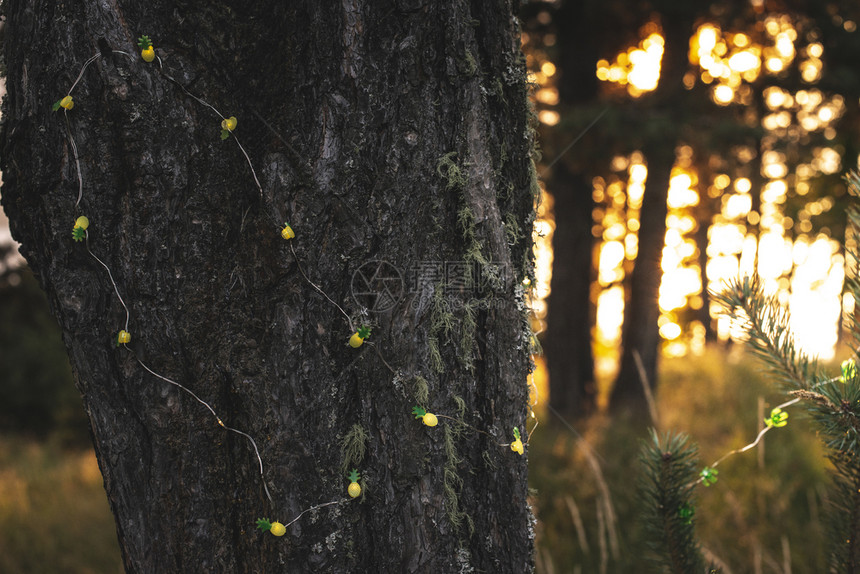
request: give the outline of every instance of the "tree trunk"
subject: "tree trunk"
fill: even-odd
[[[548,161],[558,160],[552,167],[548,187],[553,196],[556,227],[553,236],[553,270],[548,304],[547,329],[544,346],[549,376],[550,406],[566,417],[574,418],[588,415],[596,409],[596,390],[592,341],[592,329],[594,321],[591,287],[594,278],[592,218],[593,207],[591,175],[600,159],[595,157],[589,131],[564,130],[560,139],[556,128],[547,132],[543,140],[549,152]],[[594,67],[606,38],[600,34],[597,24],[609,15],[593,2],[565,1],[555,17],[558,33],[558,85],[561,107],[566,116],[597,101],[600,89]],[[558,156],[573,139],[582,136],[586,138],[563,156]]]
[[[661,261],[666,229],[667,195],[671,171],[675,156],[667,150],[660,150],[648,156],[648,175],[640,216],[639,246],[635,265],[630,278],[630,291],[625,306],[622,340],[623,349],[619,371],[612,391],[611,404],[613,410],[626,409],[647,413],[645,385],[652,389],[655,385],[660,342],[658,326],[659,311],[658,296],[662,275]]]
[[[646,118],[641,136],[648,165],[648,174],[642,207],[637,256],[630,280],[630,294],[626,301],[622,340],[622,354],[619,371],[612,391],[611,406],[615,411],[629,409],[645,413],[648,407],[644,387],[656,388],[656,383],[660,338],[657,321],[660,313],[658,302],[659,289],[662,277],[662,251],[665,241],[668,187],[675,158],[675,147],[684,139],[689,119],[683,114],[690,102],[682,81],[688,66],[689,37],[693,32],[693,22],[696,16],[696,4],[667,1],[656,5],[663,17],[662,24],[665,45],[659,86],[654,93],[642,98],[642,113]]]
[[[511,451],[513,426],[524,430],[527,412],[528,336],[520,283],[531,272],[532,144],[517,24],[511,2],[443,2],[345,0],[336,7],[314,2],[71,2],[6,2],[7,89],[2,137],[3,201],[14,233],[53,305],[84,402],[128,572],[525,572],[531,569],[532,532],[526,498],[526,459]],[[260,516],[288,524],[283,539],[253,529]],[[134,42],[142,33],[152,37],[159,60],[144,63]],[[355,467],[363,477],[363,497],[349,499],[345,470]],[[361,323],[374,327],[368,342],[355,349],[345,343]],[[441,415],[437,427],[426,427],[410,413],[415,405]],[[84,243],[72,241],[72,224],[83,214],[90,222]],[[221,115],[239,118],[234,132],[221,141]],[[74,109],[50,111],[73,87]],[[131,332],[131,342],[118,347],[112,342],[121,328]],[[290,242],[279,237],[286,220],[297,234]],[[75,82],[85,60],[96,57]]]
[[[550,405],[561,414],[570,417],[579,417],[592,413],[596,406],[596,391],[592,345],[591,285],[593,264],[592,255],[594,240],[592,233],[592,184],[583,174],[571,174],[564,162],[559,162],[554,168],[552,183],[555,216],[557,223],[553,238],[554,259],[551,291],[548,300],[549,309],[546,342],[544,346],[549,371]]]

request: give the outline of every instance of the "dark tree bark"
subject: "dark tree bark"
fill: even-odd
[[[510,451],[512,427],[524,428],[527,411],[528,334],[520,283],[531,272],[532,142],[517,25],[510,2],[441,2],[348,0],[341,3],[192,1],[6,2],[7,89],[2,136],[3,202],[16,238],[48,296],[61,327],[87,413],[128,572],[529,572],[533,537],[526,499],[526,459]],[[363,263],[387,261],[404,276],[403,295],[365,313],[350,288]],[[147,372],[138,361],[196,393],[228,425],[256,438],[273,502],[267,501],[255,453],[246,437],[223,430],[209,411],[186,392]],[[314,505],[338,502],[301,516],[280,539],[254,530],[255,518],[266,517],[286,523]],[[111,341],[127,319],[110,277],[88,250],[105,262],[130,313],[131,343],[116,348]],[[368,434],[365,455],[343,458],[342,440],[357,425]],[[348,499],[343,464],[357,468],[364,478],[364,498]],[[134,44],[139,34],[151,35],[163,66],[142,61]],[[51,105],[69,92],[85,60],[99,53],[74,87],[74,109],[51,112]],[[439,417],[438,427],[425,427],[409,412],[416,404],[465,422]],[[345,345],[354,326],[366,322],[374,326],[370,341],[356,350]],[[222,142],[219,115],[179,86],[239,121],[234,134]],[[90,219],[86,244],[71,241],[72,224],[80,214]],[[464,270],[486,261],[484,282],[463,281]],[[78,173],[64,115],[79,153],[83,194],[77,207]],[[297,232],[291,244],[279,236],[284,220]],[[262,189],[236,142],[244,144]],[[308,282],[314,281],[351,320]],[[409,270],[418,280],[410,293]]]

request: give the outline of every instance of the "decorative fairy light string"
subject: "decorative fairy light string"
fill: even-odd
[[[183,391],[206,408],[222,428],[246,438],[252,446],[258,464],[261,481],[267,498],[273,505],[273,500],[265,479],[264,465],[257,443],[250,434],[225,424],[212,405],[184,385],[150,368],[127,344],[131,338],[129,332],[130,312],[109,266],[91,250],[89,241],[88,220],[82,216],[76,222],[73,235],[76,241],[84,240],[87,251],[106,271],[114,292],[125,312],[124,328],[118,336],[117,343],[130,352],[142,369],[158,379]],[[234,133],[237,123],[236,117],[227,118],[214,106],[190,91],[165,70],[162,59],[154,53],[154,49],[148,37],[143,36],[138,41],[143,59],[148,62],[157,59],[159,72],[168,80],[179,87],[185,94],[201,105],[213,111],[222,121],[222,139],[232,136],[246,160],[261,199],[266,203],[264,192],[249,155]],[[74,107],[72,92],[81,80],[86,69],[103,54],[97,53],[86,60],[66,96],[54,105],[54,110],[63,109],[67,135],[73,154],[78,182],[78,194],[74,207],[78,211],[83,197],[83,179],[78,150],[68,112]],[[369,326],[363,325],[357,329],[351,316],[318,285],[310,279],[303,268],[292,241],[289,241],[290,249],[297,267],[305,281],[335,307],[345,317],[351,331],[355,331],[348,344],[353,347],[359,347],[370,334]],[[258,526],[264,530],[268,530],[277,536],[283,535],[287,527],[291,526],[307,513],[325,507],[346,502],[351,499],[339,499],[313,506],[303,511],[288,523],[270,522],[266,519],[258,520]],[[513,427],[514,442],[498,445],[502,447],[509,447],[515,452],[523,455],[523,444],[518,427]],[[349,477],[349,495],[354,498],[361,491],[358,483],[359,473],[354,468]],[[496,440],[493,435],[466,423],[460,418],[438,415],[455,423]],[[436,416],[418,407],[414,408],[423,412],[421,417],[428,426],[436,426]],[[397,373],[384,358],[378,346],[370,342],[380,360],[393,373]],[[296,236],[288,224],[280,231],[284,239],[289,240]],[[533,411],[530,407],[531,418],[535,419],[535,425],[527,435],[525,445],[537,426],[537,420]],[[112,53],[124,55],[134,61],[134,56],[124,51],[113,49]],[[269,206],[269,217],[275,211]],[[430,416],[434,422],[429,424]]]
[[[166,78],[183,90],[186,94],[199,103],[209,108],[221,118],[222,122],[227,119],[217,108],[190,92],[184,85],[179,82],[164,70],[162,59],[156,55],[156,59],[160,70]],[[261,199],[264,197],[263,190],[250,158],[247,152],[233,132],[233,129],[228,129],[245,158],[249,166]]]
[[[259,467],[262,485],[268,500],[273,503],[272,498],[266,483],[263,464],[256,441],[247,433],[225,424],[212,406],[188,388],[174,380],[155,371],[145,364],[136,354],[132,352],[139,365],[152,375],[163,381],[175,386],[188,394],[210,411],[219,425],[226,430],[244,437],[248,440],[253,448]],[[104,268],[107,273],[115,294],[125,312],[125,321],[122,333],[128,333],[130,318],[130,311],[121,294],[117,283],[109,266],[91,250],[89,243],[89,232],[85,226],[82,230],[87,252],[94,259]],[[63,107],[69,139],[72,148],[76,166],[79,192],[74,208],[78,208],[83,195],[83,179],[77,149],[68,115],[72,105],[57,105],[57,107]],[[67,97],[71,97],[72,91],[80,81],[87,67],[102,55],[96,54],[85,61],[75,81],[68,92]],[[237,143],[250,164],[250,159],[237,139]],[[130,351],[125,341],[119,338],[117,342]],[[125,52],[116,50],[112,52],[131,57]],[[184,91],[203,104],[208,105],[203,101],[195,97],[186,90]],[[259,183],[251,164],[251,169],[258,187]],[[213,110],[218,113],[216,109],[210,105]]]
[[[349,325],[351,331],[357,330],[356,329],[350,316],[345,312],[343,308],[334,301],[317,285],[312,281],[309,278],[303,269],[295,250],[292,241],[290,241],[289,245],[298,269],[306,281],[316,290],[321,294],[344,315]]]
[[[283,525],[287,528],[296,522],[305,514],[321,508],[337,504],[339,504],[350,501],[347,499],[340,499],[338,500],[332,501],[316,505],[306,509],[296,516],[293,520]]]
[[[700,473],[699,477],[693,484],[704,483],[705,486],[709,486],[715,483],[717,474],[716,467],[725,460],[733,455],[743,453],[757,446],[768,432],[773,429],[787,425],[788,413],[782,410],[797,403],[801,400],[801,397],[796,397],[782,403],[771,409],[771,414],[765,421],[765,427],[760,430],[754,440],[745,446],[732,450],[726,453],[709,466],[706,466]],[[834,377],[816,384],[810,387],[814,389],[822,385],[842,380],[845,376],[844,372],[842,377]],[[843,364],[843,372],[846,368],[846,364]],[[850,368],[854,368],[852,360]]]
[[[77,171],[79,186],[79,193],[75,205],[75,209],[79,206],[83,193],[83,184],[79,159],[76,143],[72,135],[72,131],[68,113],[70,108],[63,106],[64,115],[67,129],[68,136],[72,149]],[[72,92],[82,78],[84,72],[88,66],[101,56],[101,53],[97,53],[86,60],[81,69],[77,77],[68,91],[67,97],[71,97]],[[114,52],[119,53],[129,56],[126,52],[116,51]]]
[[[86,242],[85,243],[87,252],[106,270],[116,295],[126,314],[124,330],[128,331],[129,326],[130,314],[129,310],[119,292],[119,290],[112,273],[109,267],[98,257],[92,252],[89,246],[89,235],[86,229],[84,230]]]
[[[68,114],[66,109],[64,109],[65,122],[68,136],[72,150],[78,176],[79,187],[77,199],[75,203],[75,208],[78,208],[83,195],[83,183],[81,175],[81,171],[77,148],[75,141],[72,135],[72,131]]]
[[[154,371],[147,366],[136,354],[132,352],[137,363],[152,375],[162,380],[183,390],[207,408],[216,419],[219,425],[229,431],[231,431],[248,439],[252,446],[259,464],[261,479],[265,493],[269,501],[273,503],[272,497],[266,485],[262,460],[256,442],[249,434],[225,424],[212,407],[205,401],[192,391],[179,383]]]
[[[770,423],[763,428],[761,429],[755,439],[750,443],[745,446],[728,452],[710,466],[710,468],[715,468],[723,461],[733,455],[745,452],[757,446],[767,432],[778,426]],[[800,401],[800,398],[794,398],[794,399],[784,402],[773,408],[771,412],[777,411],[777,414],[788,414],[786,413],[780,413],[779,411]],[[766,419],[769,421],[772,419]]]

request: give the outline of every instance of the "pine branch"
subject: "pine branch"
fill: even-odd
[[[789,314],[774,295],[765,295],[758,277],[745,277],[741,280],[733,280],[722,293],[712,293],[713,299],[723,305],[730,317],[740,322],[747,335],[746,344],[769,368],[779,382],[791,390],[810,389],[810,381],[817,379],[817,364],[803,353],[797,350],[790,329]]]
[[[641,489],[645,523],[651,547],[655,554],[655,561],[672,574],[705,573],[705,562],[694,532],[694,508],[693,491],[696,483],[698,466],[697,449],[684,434],[667,434],[662,437],[652,428],[650,441],[642,441],[640,458],[645,470]],[[708,572],[718,572],[711,567]]]
[[[852,376],[821,382],[814,393],[798,395],[806,400],[809,412],[818,426],[819,432],[835,470],[834,483],[828,493],[830,540],[832,544],[830,560],[833,572],[860,572],[860,455],[860,377],[855,369],[844,371]]]
[[[860,207],[857,200],[860,196],[860,174],[852,170],[845,178],[852,200],[846,209],[849,229],[853,230],[855,239],[860,239]],[[855,273],[846,280],[847,286],[855,302],[860,301],[860,280]],[[850,331],[856,348],[860,343],[860,319],[856,313],[852,313],[850,317],[851,327]],[[846,258],[849,262],[849,267],[855,270],[860,268],[860,255],[847,249]]]

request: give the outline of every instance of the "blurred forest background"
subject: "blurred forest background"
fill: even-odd
[[[701,446],[703,463],[752,441],[780,394],[736,342],[739,332],[709,299],[729,279],[755,272],[791,311],[795,336],[802,350],[836,364],[846,353],[845,320],[855,313],[855,301],[844,290],[845,276],[856,274],[856,264],[844,252],[858,246],[856,237],[846,236],[844,172],[857,167],[860,141],[860,6],[856,1],[746,0],[720,2],[585,0],[526,3],[522,8],[523,46],[534,87],[535,117],[543,159],[538,165],[543,193],[535,226],[537,281],[532,287],[533,328],[545,352],[536,358],[534,407],[539,426],[528,442],[533,506],[538,521],[536,560],[538,573],[642,572],[647,545],[636,520],[638,445],[650,425],[689,432]],[[47,564],[62,572],[122,572],[115,535],[83,413],[59,334],[37,283],[17,254],[0,217],[0,572],[38,572]],[[722,464],[718,484],[702,490],[695,520],[707,553],[726,573],[825,572],[823,513],[828,464],[800,416],[755,449]]]

